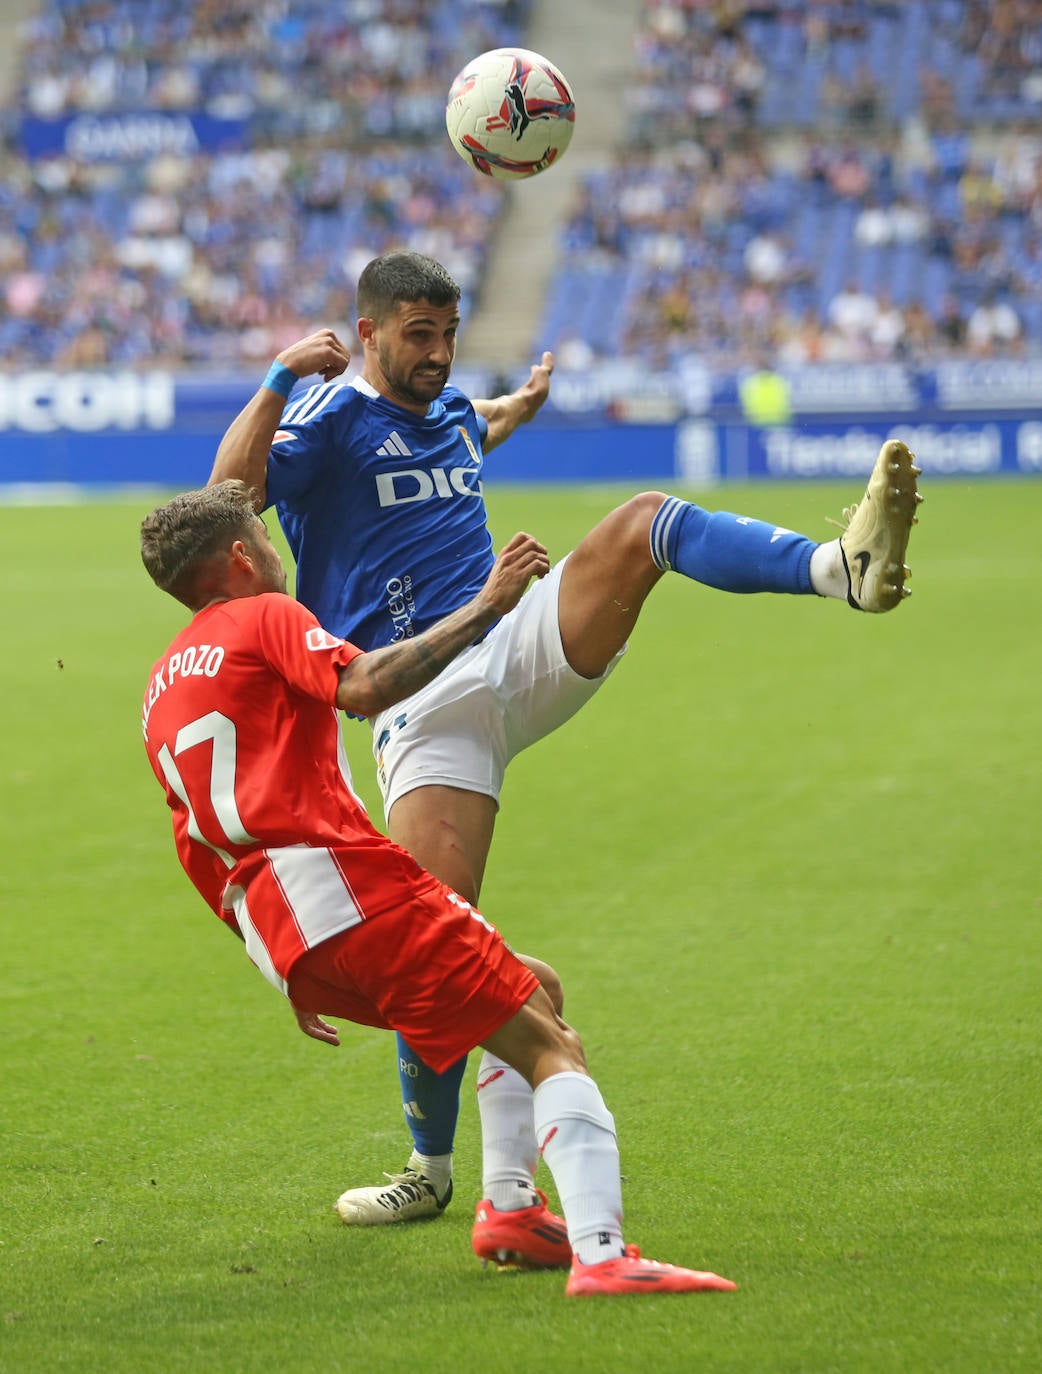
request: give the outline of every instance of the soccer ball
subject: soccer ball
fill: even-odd
[[[530,177],[553,165],[565,152],[574,131],[575,110],[573,94],[563,74],[546,58],[521,48],[502,48],[485,52],[468,63],[452,82],[446,108],[446,125],[451,143],[462,158],[488,177],[510,180]]]

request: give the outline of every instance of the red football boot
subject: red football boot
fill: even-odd
[[[646,1293],[672,1293],[706,1291],[731,1291],[736,1289],[736,1284],[711,1272],[695,1271],[642,1258],[638,1246],[630,1245],[623,1256],[586,1266],[575,1255],[566,1287],[566,1296],[583,1296]]]
[[[478,1202],[472,1236],[472,1247],[476,1255],[485,1263],[531,1269],[567,1268],[573,1258],[564,1220],[548,1210],[545,1195],[537,1190],[540,1201],[535,1205],[512,1211],[498,1211],[488,1199]]]

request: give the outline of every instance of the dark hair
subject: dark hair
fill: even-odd
[[[362,271],[357,288],[357,311],[360,318],[370,318],[379,323],[401,303],[425,300],[435,307],[442,307],[458,303],[462,290],[445,268],[433,259],[414,252],[401,250],[388,253],[371,261]]]
[[[194,606],[196,580],[202,564],[238,538],[252,545],[255,541],[256,515],[251,491],[241,480],[230,479],[206,488],[181,494],[151,512],[141,524],[141,555],[144,566],[155,584],[190,608]]]

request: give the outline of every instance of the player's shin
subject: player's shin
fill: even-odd
[[[467,1062],[465,1056],[441,1075],[430,1069],[399,1035],[397,1039],[398,1063],[404,1113],[414,1144],[414,1152],[408,1166],[427,1177],[441,1199],[452,1177],[452,1153],[459,1110],[460,1089]]]
[[[535,1129],[539,1150],[552,1175],[560,1198],[572,1249],[584,1264],[593,1264],[623,1255],[620,1161],[614,1123],[594,1080],[578,1072],[561,1072],[543,1080],[534,1091]]]
[[[817,545],[807,537],[778,526],[726,512],[711,512],[672,496],[663,503],[651,523],[650,538],[652,560],[664,571],[673,570],[702,584],[733,593],[773,592],[811,595],[814,591],[810,576],[810,559]]]
[[[476,1083],[482,1138],[482,1196],[490,1201],[498,1212],[514,1211],[535,1205],[539,1201],[533,1182],[539,1158],[535,1135],[533,1092],[531,1087],[519,1073],[500,1059],[486,1051],[480,1063]]]

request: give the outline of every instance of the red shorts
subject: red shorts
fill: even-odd
[[[288,979],[289,998],[298,1009],[398,1031],[431,1068],[442,1073],[506,1023],[539,987],[538,979],[507,947],[497,931],[447,887],[438,884],[411,896],[399,906],[338,933],[303,954],[293,966]]]

